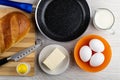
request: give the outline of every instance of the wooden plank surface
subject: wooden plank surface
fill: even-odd
[[[23,40],[16,44],[12,47],[6,52],[0,55],[0,59],[6,57],[10,56],[18,52],[19,51],[20,51],[35,44],[35,29],[32,19],[32,15],[31,14],[23,13],[26,15],[30,18],[32,24],[31,27],[30,31],[27,35]],[[31,69],[30,72],[25,76],[33,76],[35,72],[34,68],[35,68],[34,64],[35,60],[34,62],[35,56],[35,52],[32,53],[24,58],[17,62],[12,61],[4,65],[0,66],[0,75],[2,75],[6,76],[4,75],[8,76],[6,75],[10,76],[8,75],[13,76],[19,76],[16,71],[16,67],[19,63],[24,62],[29,63],[31,65]],[[18,9],[10,8],[0,8],[0,18],[11,12],[16,11],[20,11]]]

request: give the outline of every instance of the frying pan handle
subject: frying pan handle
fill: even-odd
[[[14,7],[22,10],[26,12],[31,13],[32,11],[32,4],[19,2],[12,1],[6,0],[0,0],[0,5],[4,5]]]

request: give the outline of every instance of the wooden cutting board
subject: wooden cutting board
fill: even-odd
[[[33,23],[34,23],[32,20],[33,15],[25,13],[23,14],[27,15],[30,19],[32,24],[30,31],[27,35],[23,40],[16,44],[6,52],[0,55],[0,58],[2,58],[10,56],[18,52],[19,51],[20,51],[35,44],[35,28],[34,30],[35,27]],[[10,76],[8,75],[13,76],[18,76],[17,72],[16,71],[16,67],[19,63],[24,62],[29,63],[31,65],[31,69],[30,72],[25,76],[33,76],[35,72],[34,68],[35,66],[34,67],[35,57],[35,52],[34,52],[29,55],[20,60],[21,61],[16,62],[12,61],[4,65],[0,66],[0,75],[1,75],[7,76],[6,75]],[[20,11],[20,10],[13,8],[0,8],[0,18],[7,14],[8,13],[12,12],[13,11]]]

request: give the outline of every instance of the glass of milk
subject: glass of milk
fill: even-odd
[[[108,31],[112,34],[116,34],[115,33],[112,29],[113,25],[115,21],[115,18],[113,13],[108,9],[102,8],[100,8],[96,10],[93,20],[93,24],[96,29],[100,30],[104,30]]]

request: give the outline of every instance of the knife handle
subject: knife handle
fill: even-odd
[[[9,59],[8,58],[7,56],[6,58],[0,59],[0,66],[8,62],[9,61],[11,60]]]

